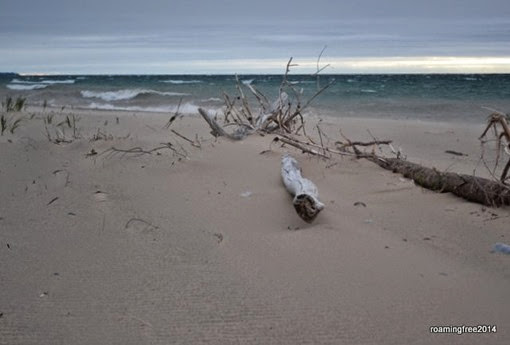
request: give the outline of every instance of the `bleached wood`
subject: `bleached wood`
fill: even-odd
[[[253,132],[253,130],[246,126],[239,126],[234,133],[229,133],[224,130],[204,109],[200,108],[198,110],[199,113],[208,124],[211,129],[211,134],[216,137],[223,136],[229,139],[234,140],[241,140],[245,137]]]
[[[303,220],[310,223],[316,218],[320,211],[324,208],[324,204],[319,201],[318,196],[318,190],[315,184],[301,175],[301,170],[298,163],[294,158],[287,154],[282,157],[282,164],[281,173],[283,182],[287,190],[293,197],[293,204],[296,211]]]

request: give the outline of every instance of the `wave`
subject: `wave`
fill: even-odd
[[[318,82],[314,81],[305,80],[307,81],[305,81],[301,80],[303,81],[292,81],[289,83],[294,84],[314,84]]]
[[[48,84],[74,84],[75,82],[75,80],[73,79],[69,79],[65,80],[43,80],[39,83]]]
[[[169,105],[154,107],[127,106],[118,106],[108,103],[92,103],[87,107],[91,109],[106,110],[134,111],[153,112],[168,112],[175,113],[178,108],[180,114],[197,114],[199,106],[191,103],[185,103],[180,105],[180,107],[177,105]]]
[[[124,90],[100,92],[84,90],[80,92],[83,98],[97,98],[101,99],[105,101],[112,101],[125,100],[132,99],[140,95],[149,94],[153,94],[163,96],[189,96],[191,95],[186,93],[168,92],[164,92],[147,89],[124,89]]]
[[[377,93],[377,92],[376,90],[368,89],[361,89],[360,91],[363,93]]]
[[[223,102],[223,100],[219,98],[215,97],[210,97],[212,98],[204,99],[200,100],[200,102]]]
[[[254,79],[250,79],[248,80],[242,80],[242,83],[245,85],[251,85],[253,83]]]
[[[45,80],[33,81],[16,79],[16,78],[11,81],[11,83],[18,84],[26,84],[37,85],[35,84],[41,85],[62,84],[74,84],[75,80],[74,79],[60,80],[48,80],[50,79]]]
[[[41,89],[45,88],[49,85],[45,84],[7,84],[6,86],[8,89],[22,91],[30,90]]]
[[[202,81],[200,80],[161,80],[160,82],[166,83],[177,84],[189,84],[202,83]]]

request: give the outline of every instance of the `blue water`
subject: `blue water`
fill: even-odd
[[[305,75],[290,75],[289,80],[300,94],[301,99],[305,100],[315,93],[319,87],[331,83],[330,87],[317,97],[308,111],[317,115],[431,120],[436,121],[459,121],[482,122],[489,112],[481,107],[488,107],[510,113],[510,74],[456,74],[400,75],[321,75],[318,85],[316,77]],[[136,111],[174,112],[180,102],[180,112],[195,113],[198,107],[221,109],[223,93],[235,94],[235,75],[148,75],[114,76],[102,75],[16,76],[0,76],[0,97],[20,95],[26,97],[29,105],[46,105],[58,107]],[[244,83],[249,83],[261,91],[270,99],[275,99],[282,79],[282,75],[243,75],[238,78]]]

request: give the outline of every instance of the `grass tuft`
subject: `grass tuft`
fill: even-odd
[[[26,98],[19,96],[15,99],[11,96],[7,96],[5,100],[3,101],[2,102],[2,109],[6,112],[14,112],[12,111],[18,112],[23,111],[26,106]]]

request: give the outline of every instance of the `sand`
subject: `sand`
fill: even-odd
[[[206,124],[197,117],[181,118],[172,126],[185,136],[201,138],[201,150],[180,140],[190,159],[179,159],[169,149],[139,156],[105,155],[86,156],[92,149],[100,153],[112,147],[123,149],[135,147],[152,148],[176,138],[163,128],[169,115],[74,110],[81,138],[57,146],[46,139],[42,118],[47,115],[40,109],[32,109],[36,115],[14,133],[0,136],[0,344],[449,344],[508,344],[510,320],[510,256],[490,251],[494,242],[510,242],[509,208],[493,209],[422,189],[410,181],[365,161],[343,157],[328,162],[271,143],[271,137],[254,135],[239,143],[210,137]],[[478,162],[480,146],[477,138],[484,125],[344,118],[323,120],[321,126],[334,138],[339,128],[353,139],[369,139],[366,128],[380,139],[393,139],[396,147],[401,147],[409,160],[450,171],[471,173]],[[280,178],[280,158],[284,152],[293,152],[302,166],[304,175],[315,182],[326,207],[313,224],[305,224],[295,213]],[[430,334],[430,326],[496,325],[497,334]],[[461,157],[445,154],[446,149],[469,154]],[[106,138],[90,141],[99,128]],[[54,124],[63,119],[65,113],[55,115]],[[480,165],[477,172],[487,174]],[[367,207],[353,205],[359,201]]]

